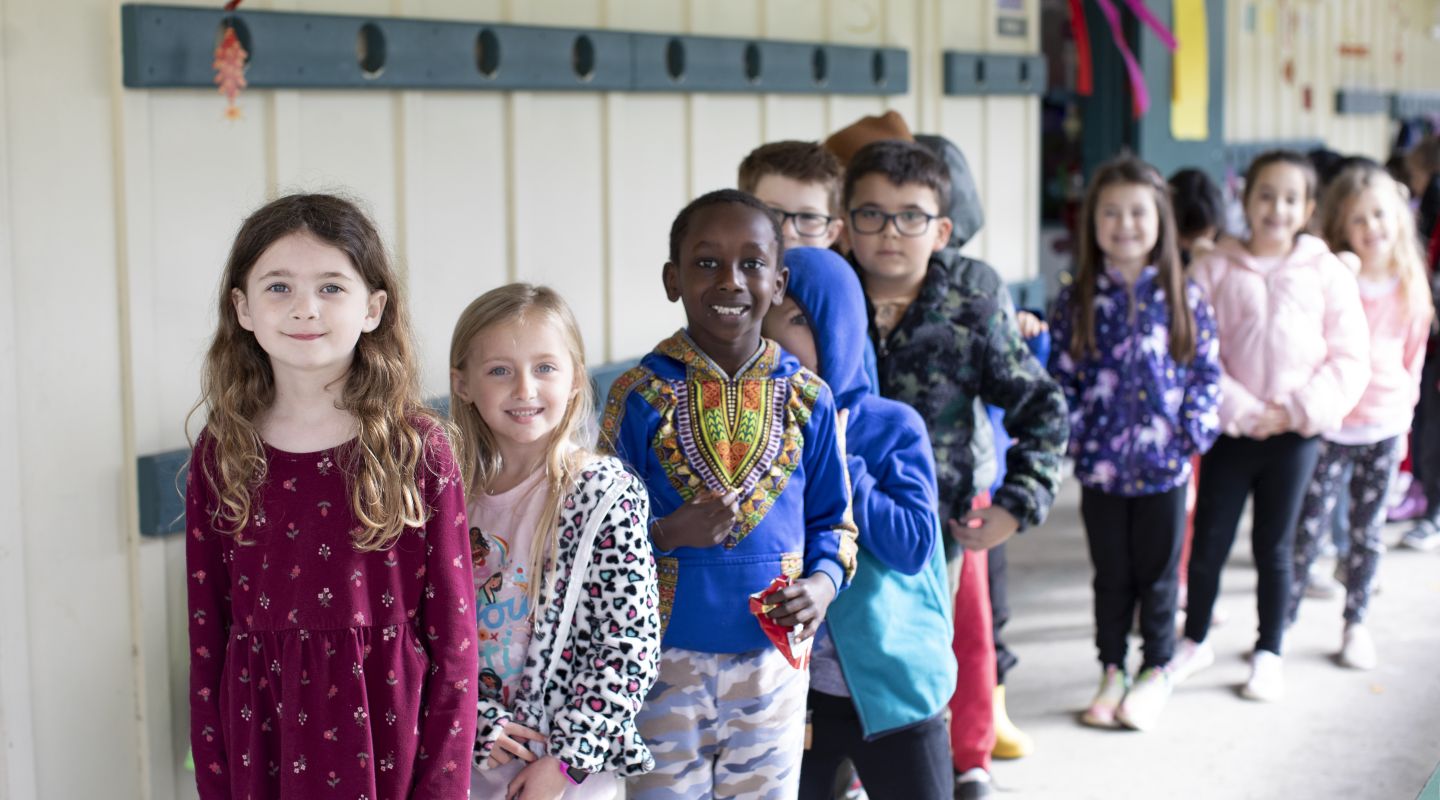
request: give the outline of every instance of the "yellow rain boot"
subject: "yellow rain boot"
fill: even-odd
[[[1009,718],[1005,703],[1005,685],[997,685],[994,691],[993,705],[996,736],[995,744],[992,750],[992,757],[998,759],[1019,759],[1031,754],[1034,749],[1034,740],[1018,728]]]

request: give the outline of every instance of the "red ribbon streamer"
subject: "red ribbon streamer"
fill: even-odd
[[[1090,96],[1093,92],[1093,67],[1088,29],[1083,7],[1083,0],[1069,0],[1073,33],[1075,42],[1077,61],[1077,74],[1076,91],[1083,96]]]

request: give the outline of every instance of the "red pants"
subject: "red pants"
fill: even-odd
[[[1192,471],[1187,490],[1186,501],[1186,525],[1178,568],[1178,574],[1179,586],[1182,592],[1188,589],[1188,569],[1194,533],[1194,524],[1200,465],[1200,455],[1194,455],[1191,460]],[[1185,608],[1185,603],[1181,602],[1181,608]]]
[[[996,665],[988,581],[988,554],[984,551],[965,551],[954,602],[954,633],[952,645],[958,668],[956,690],[949,703],[951,715],[950,730],[953,764],[958,773],[978,766],[989,771],[992,751],[996,737],[994,722],[993,700],[996,683]],[[974,508],[989,506],[988,496],[976,497]]]

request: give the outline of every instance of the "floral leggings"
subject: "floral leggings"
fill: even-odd
[[[1377,565],[1384,550],[1381,533],[1385,520],[1386,502],[1399,460],[1399,436],[1373,444],[1344,445],[1322,440],[1315,470],[1305,496],[1295,539],[1295,558],[1288,619],[1294,622],[1309,576],[1309,571],[1334,512],[1340,480],[1346,463],[1355,467],[1349,486],[1351,501],[1349,519],[1351,548],[1345,559],[1344,581],[1346,590],[1344,617],[1347,623],[1363,623],[1367,612]]]

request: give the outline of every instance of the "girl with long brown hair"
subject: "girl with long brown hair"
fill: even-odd
[[[197,412],[206,420],[193,449],[187,481],[187,559],[191,652],[191,737],[200,797],[319,797],[340,787],[371,797],[466,797],[477,675],[471,562],[461,472],[451,453],[448,427],[422,404],[405,298],[374,225],[356,205],[338,197],[312,194],[281,197],[249,215],[235,238],[220,286],[217,327],[206,358]]]
[[[1171,691],[1167,666],[1173,654],[1178,562],[1185,525],[1185,501],[1193,455],[1207,451],[1218,433],[1219,364],[1213,315],[1198,288],[1184,278],[1168,187],[1158,171],[1128,155],[1104,164],[1094,175],[1084,203],[1078,262],[1074,281],[1057,298],[1051,321],[1053,345],[1050,367],[1070,407],[1070,449],[1082,490],[1081,509],[1094,570],[1096,641],[1102,668],[1100,686],[1081,720],[1091,726],[1148,729],[1156,723]],[[1127,635],[1138,604],[1145,655],[1136,680],[1130,684],[1126,667]]]

